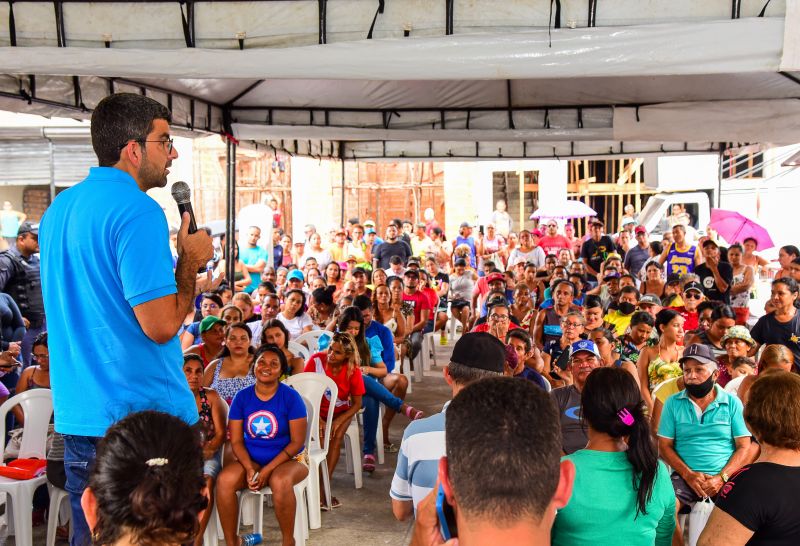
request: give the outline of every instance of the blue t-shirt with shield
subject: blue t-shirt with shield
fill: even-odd
[[[256,396],[255,385],[243,389],[236,394],[232,402],[229,414],[229,420],[239,420],[243,421],[244,444],[252,460],[262,466],[273,460],[291,441],[289,421],[307,417],[306,408],[301,396],[292,388],[280,382],[277,392],[266,402]]]

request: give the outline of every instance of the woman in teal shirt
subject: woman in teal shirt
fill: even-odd
[[[651,437],[643,400],[633,377],[621,368],[607,367],[594,370],[588,377],[582,393],[582,417],[588,428],[588,443],[586,448],[564,457],[575,464],[576,472],[572,496],[567,506],[558,511],[552,531],[552,546],[570,546],[608,544],[623,544],[627,546],[670,546],[674,532],[676,499],[666,466],[660,461]]]

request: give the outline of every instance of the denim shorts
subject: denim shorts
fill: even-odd
[[[221,449],[212,457],[204,461],[204,466],[203,471],[204,475],[213,479],[217,477],[220,472],[222,468],[221,459]]]

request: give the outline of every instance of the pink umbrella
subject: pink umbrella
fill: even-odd
[[[733,211],[718,209],[712,209],[709,226],[715,230],[725,240],[732,243],[740,243],[749,238],[754,239],[757,243],[758,250],[764,250],[775,246],[766,228],[737,212]]]

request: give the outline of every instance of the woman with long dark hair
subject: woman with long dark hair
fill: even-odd
[[[639,382],[642,395],[649,408],[653,408],[652,391],[660,384],[670,379],[683,376],[682,367],[678,361],[682,354],[684,331],[683,327],[684,319],[678,312],[672,309],[663,309],[656,315],[655,328],[659,336],[659,343],[652,347],[645,347],[640,354],[637,364],[639,372]]]
[[[383,403],[389,410],[406,415],[412,421],[423,417],[423,412],[407,404],[400,398],[391,393],[380,381],[389,374],[386,365],[381,358],[382,345],[377,337],[366,339],[363,313],[358,307],[350,306],[343,310],[338,322],[337,331],[350,334],[356,342],[361,362],[361,371],[366,392],[363,399],[364,419],[363,471],[372,473],[375,469],[376,434],[379,423],[379,404]]]
[[[797,282],[789,277],[782,277],[773,281],[770,300],[773,310],[759,319],[751,330],[752,337],[759,344],[778,344],[786,346],[794,355],[795,371],[800,360],[800,344],[798,340],[800,336],[800,316],[796,306],[800,292]]]
[[[225,331],[225,345],[218,358],[210,363],[205,369],[203,377],[203,386],[213,388],[229,405],[239,391],[255,383],[255,378],[252,371],[253,351],[251,344],[252,333],[244,322],[230,324]]]
[[[581,416],[588,430],[588,444],[585,448],[565,457],[576,466],[576,475],[569,504],[558,511],[552,530],[552,545],[557,546],[570,546],[582,544],[624,544],[628,546],[667,546],[671,544],[675,525],[675,495],[666,465],[658,460],[658,454],[650,433],[646,407],[634,378],[628,372],[616,367],[597,368],[589,374],[581,394]],[[591,512],[593,521],[604,523],[590,525],[585,516]]]
[[[288,372],[286,377],[300,373],[302,373],[305,366],[305,362],[303,358],[292,353],[289,349],[289,333],[284,324],[277,319],[269,319],[263,325],[262,332],[259,341],[259,346],[270,344],[280,347],[283,351],[288,363]]]
[[[283,309],[277,316],[278,320],[283,322],[290,334],[290,340],[293,340],[300,335],[313,329],[313,323],[308,314],[304,312],[306,305],[306,293],[299,289],[293,289],[285,292]]]

